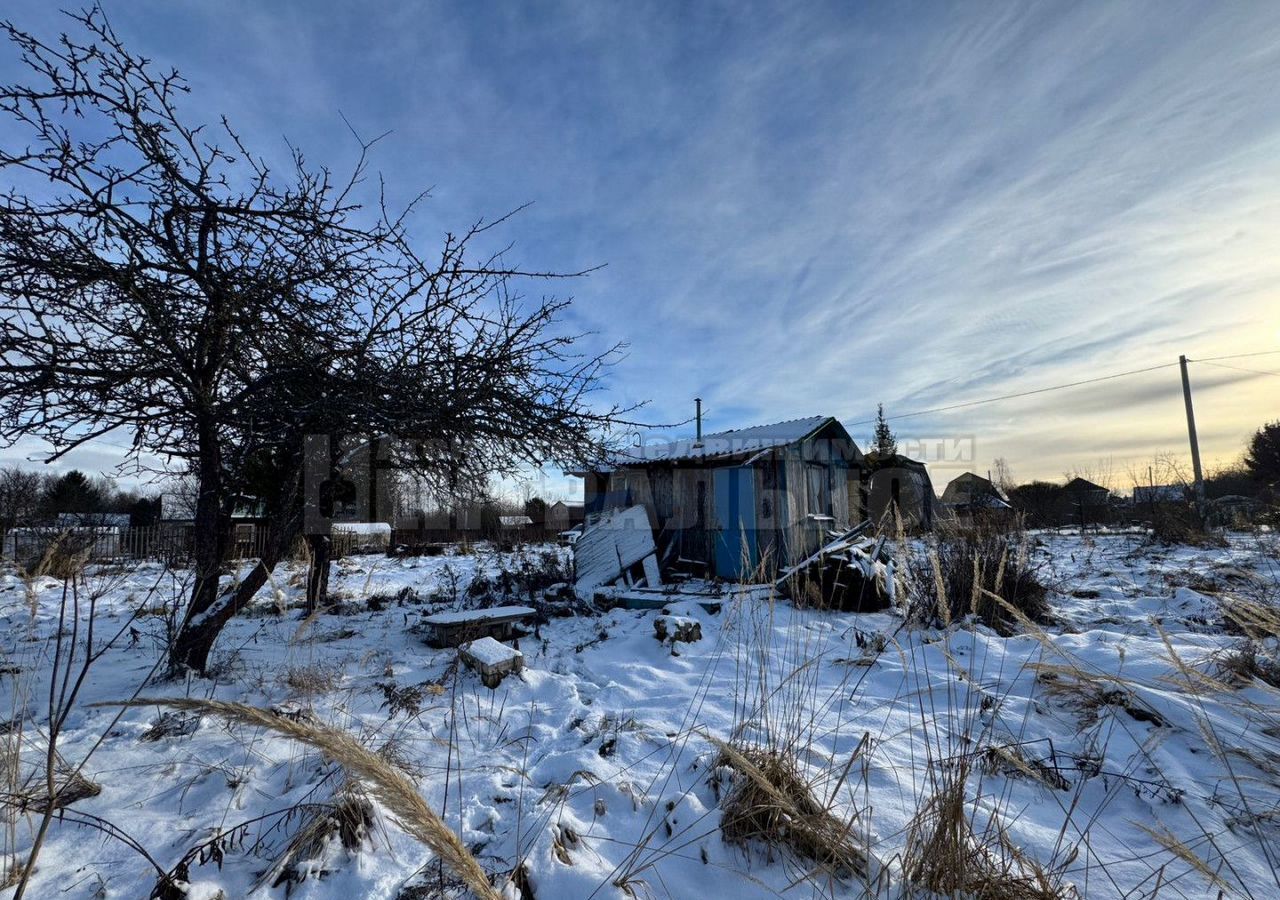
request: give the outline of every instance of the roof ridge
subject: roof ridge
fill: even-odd
[[[834,416],[818,414],[810,416],[802,416],[791,419],[781,420],[776,422],[755,424],[739,428],[727,429],[720,431],[710,433],[703,437],[720,434],[729,434],[740,431],[761,428],[770,428],[782,425],[786,425],[816,419],[830,419]]]

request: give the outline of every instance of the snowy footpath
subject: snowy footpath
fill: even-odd
[[[174,600],[187,575],[155,565],[91,569],[78,597],[80,622],[63,617],[62,663],[74,637],[82,651],[92,596],[95,643],[122,634],[93,664],[60,732],[57,767],[90,783],[52,822],[27,897],[146,899],[163,871],[184,874],[190,898],[417,898],[466,896],[450,873],[332,760],[271,730],[154,706],[128,709],[94,704],[140,697],[196,697],[235,701],[349,732],[404,770],[507,896],[525,898],[906,896],[905,873],[917,865],[932,800],[960,775],[968,848],[1024,885],[1044,877],[1060,897],[1280,897],[1280,691],[1233,666],[1249,638],[1228,614],[1234,601],[1277,602],[1280,558],[1273,535],[1234,535],[1225,548],[1154,548],[1135,536],[1039,535],[1035,553],[1058,622],[1008,638],[964,621],[945,630],[908,627],[897,613],[858,614],[796,609],[786,601],[739,600],[727,589],[717,613],[683,602],[670,612],[700,625],[700,640],[672,642],[655,637],[656,610],[550,617],[519,642],[524,668],[491,690],[448,649],[429,649],[420,622],[427,615],[470,606],[473,579],[499,584],[502,570],[565,551],[537,547],[522,559],[493,552],[398,560],[368,555],[335,562],[331,582],[336,608],[307,620],[299,609],[300,572],[285,568],[218,640],[212,679],[156,679]],[[26,582],[10,568],[0,575],[0,676],[5,687],[5,868],[26,857],[41,817],[31,798],[43,794],[50,698],[64,583],[49,577]],[[787,846],[725,840],[722,803],[741,773],[726,765],[717,742],[786,749],[817,801],[842,823],[870,861],[864,873],[835,872]],[[542,597],[514,594],[489,601],[539,605]]]

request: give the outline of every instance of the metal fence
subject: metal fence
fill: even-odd
[[[88,561],[98,563],[122,561],[158,561],[177,566],[186,566],[192,561],[194,547],[192,526],[167,524],[149,527],[78,526],[74,527],[20,527],[0,534],[0,560],[14,563],[31,570],[52,552],[60,556],[84,554]],[[440,552],[450,543],[474,543],[487,538],[480,530],[398,530],[391,534],[334,533],[331,553],[334,558],[363,554],[410,554]],[[228,554],[230,560],[261,559],[269,532],[264,525],[235,524]],[[504,529],[494,540],[500,545],[554,541],[559,537],[556,531],[534,526],[520,529]]]
[[[160,561],[175,565],[185,565],[191,561],[194,547],[192,527],[161,525],[151,527],[123,528],[90,526],[66,528],[51,527],[15,528],[4,534],[0,542],[0,557],[29,569],[51,554],[84,554],[89,562],[136,561]],[[266,529],[259,525],[235,525],[228,557],[234,560],[260,558],[268,535]]]

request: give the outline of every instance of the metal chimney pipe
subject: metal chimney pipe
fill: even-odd
[[[702,403],[701,398],[695,398],[696,410],[696,438],[694,447],[702,447]]]

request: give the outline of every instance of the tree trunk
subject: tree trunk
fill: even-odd
[[[230,585],[217,597],[214,605],[206,611],[204,615],[187,623],[175,643],[175,657],[180,653],[183,665],[200,674],[206,674],[210,653],[219,634],[228,621],[252,600],[257,591],[265,585],[279,559],[265,555],[241,582],[235,585]]]
[[[180,629],[170,649],[170,665],[175,672],[187,668],[203,673],[206,667],[209,649],[220,625],[209,636],[210,620],[206,614],[219,602],[221,569],[225,560],[230,534],[232,512],[225,497],[220,455],[213,440],[206,439],[199,464],[199,490],[193,522],[193,565],[195,580],[190,601]]]
[[[327,602],[327,593],[332,545],[330,535],[311,534],[306,537],[310,548],[310,564],[307,581],[306,610],[309,615]]]
[[[204,610],[202,615],[190,618],[180,633],[175,644],[174,656],[181,654],[182,664],[201,674],[206,672],[210,653],[217,638],[226,623],[250,602],[261,588],[268,582],[271,574],[287,553],[300,528],[300,520],[296,514],[276,509],[267,526],[269,532],[262,548],[262,556],[242,581],[220,593],[213,604]]]

